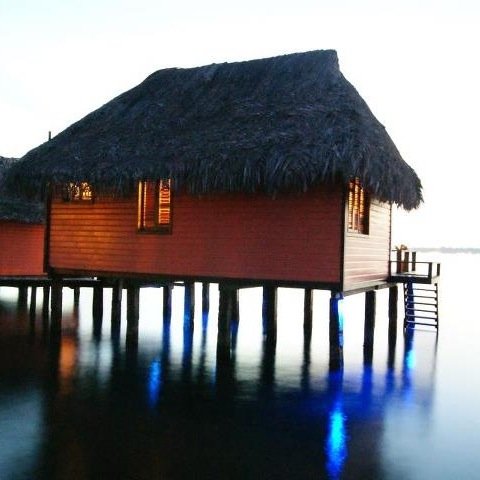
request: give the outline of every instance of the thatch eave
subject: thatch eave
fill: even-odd
[[[5,177],[10,168],[19,160],[16,158],[8,158],[0,156],[0,221],[17,222],[29,224],[41,224],[45,223],[45,215],[43,202],[37,201],[29,201],[21,197],[15,192],[5,191]]]
[[[131,193],[140,179],[171,177],[175,187],[196,194],[227,192],[266,192],[273,195],[283,192],[303,192],[321,183],[340,181],[347,183],[350,178],[360,177],[365,187],[381,200],[398,204],[407,209],[416,208],[422,200],[421,183],[414,171],[405,163],[382,124],[377,120],[354,88],[339,71],[336,53],[332,51],[317,51],[238,63],[214,65],[189,69],[168,69],[155,72],[139,85],[114,99],[71,126],[50,141],[31,151],[9,171],[8,184],[28,195],[43,195],[47,183],[87,181],[97,190],[122,195]]]

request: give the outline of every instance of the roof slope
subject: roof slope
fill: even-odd
[[[340,73],[336,51],[328,50],[294,54],[244,62],[219,64],[187,69],[166,69],[155,72],[139,85],[117,97],[68,128],[50,141],[29,152],[11,171],[8,182],[25,193],[38,194],[48,181],[90,181],[95,188],[112,190],[121,194],[131,191],[139,179],[173,177],[175,188],[184,188],[193,193],[244,191],[265,191],[273,194],[284,191],[305,191],[318,182],[344,181],[357,176],[373,194],[383,201],[394,202],[408,209],[417,207],[422,200],[420,179],[404,161],[387,133],[355,89]]]
[[[43,204],[35,201],[28,201],[24,199],[6,192],[4,188],[4,177],[9,168],[18,160],[14,158],[8,158],[0,156],[0,220],[7,221],[18,221],[24,223],[44,223],[44,211]]]

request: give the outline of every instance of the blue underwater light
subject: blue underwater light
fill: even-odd
[[[148,378],[148,400],[150,407],[156,406],[158,402],[161,389],[161,382],[162,384],[161,375],[161,363],[157,360],[153,360],[149,367]]]
[[[347,440],[345,424],[346,419],[342,407],[341,402],[337,401],[334,405],[329,415],[329,429],[326,446],[327,462],[327,471],[330,479],[337,479],[342,471],[347,454]]]

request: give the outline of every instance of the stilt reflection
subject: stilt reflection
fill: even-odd
[[[262,346],[261,373],[260,371],[260,393],[266,394],[270,396],[274,395],[275,391],[275,369],[276,347],[276,343],[275,339],[269,339],[268,337],[264,339]]]
[[[312,336],[311,333],[311,329],[304,330],[304,338],[303,355],[303,359],[301,373],[301,386],[303,394],[308,394],[310,391],[310,384],[311,386],[310,377],[311,349],[311,340]]]
[[[198,368],[198,374],[197,378],[200,385],[204,383],[205,377],[205,366],[207,353],[206,349],[207,345],[207,336],[209,320],[209,315],[208,310],[202,312],[202,330],[201,335],[200,354]]]

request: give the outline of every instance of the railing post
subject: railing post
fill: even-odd
[[[404,272],[408,272],[409,270],[409,265],[410,253],[409,251],[405,251],[404,254],[404,263],[402,271]]]
[[[396,273],[398,274],[402,272],[402,251],[399,249],[397,249],[396,252]]]
[[[413,251],[412,254],[412,271],[416,271],[416,256],[417,252],[415,251]]]
[[[429,262],[428,267],[428,278],[430,281],[432,277],[432,273],[433,263],[431,262]]]

